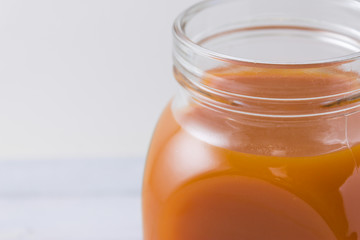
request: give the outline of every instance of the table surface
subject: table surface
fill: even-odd
[[[130,160],[97,160],[35,161],[4,161],[0,162],[0,224],[0,240],[6,240],[128,240],[142,240],[141,221],[141,210],[140,191],[144,161],[140,159],[132,159]]]

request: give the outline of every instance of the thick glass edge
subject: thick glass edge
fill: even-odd
[[[187,21],[193,17],[196,14],[210,7],[231,2],[240,1],[242,0],[205,0],[187,8],[175,19],[173,26],[173,35],[176,40],[180,43],[188,48],[195,53],[208,58],[216,59],[220,61],[226,62],[246,65],[251,66],[263,67],[280,68],[312,68],[343,64],[354,61],[360,59],[360,51],[350,54],[318,61],[313,61],[293,63],[271,62],[254,61],[254,60],[230,56],[213,51],[203,47],[194,42],[186,35],[185,28]],[[352,0],[356,3],[360,5],[360,1],[356,0]]]

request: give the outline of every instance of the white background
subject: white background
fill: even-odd
[[[84,159],[144,157],[146,152],[155,123],[161,111],[176,90],[176,83],[172,76],[171,48],[172,44],[171,29],[174,18],[184,9],[197,1],[193,0],[63,0],[9,0],[0,2],[0,160],[16,159],[45,160],[77,158]]]
[[[184,9],[195,2],[194,0],[0,0],[0,213],[0,239],[5,240],[116,240],[142,240],[140,193],[145,154],[156,122],[162,110],[176,90],[176,83],[172,75],[172,61],[171,54],[172,42],[171,29],[174,18]]]

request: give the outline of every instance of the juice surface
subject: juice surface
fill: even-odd
[[[359,130],[360,115],[308,122],[282,122],[277,125],[249,120],[244,122],[237,121],[235,115],[227,115],[199,106],[190,106],[184,111],[175,116],[169,105],[164,112],[155,131],[146,166],[143,192],[144,240],[270,240],[274,239],[309,240],[360,240],[360,145],[356,143],[360,136]],[[300,94],[301,88],[317,79],[323,87],[320,91],[325,91],[330,80],[340,84],[341,78],[330,78],[319,73],[309,74],[287,72],[299,77],[289,77],[299,86],[291,88]],[[249,81],[248,76],[231,73],[224,83],[220,83],[217,88],[237,89],[235,85],[230,88],[232,81]],[[281,77],[268,72],[262,75],[258,73],[256,79],[260,81],[281,81]],[[351,88],[351,83],[345,86]]]

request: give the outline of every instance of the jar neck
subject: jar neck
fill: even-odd
[[[347,114],[360,110],[360,61],[357,55],[360,50],[360,32],[355,27],[351,28],[345,23],[336,23],[311,18],[305,14],[294,19],[288,13],[288,9],[284,8],[276,13],[283,18],[275,18],[271,15],[257,15],[251,19],[238,19],[232,15],[233,4],[250,5],[258,0],[250,2],[244,1],[226,1],[219,3],[211,0],[187,10],[176,22],[174,30],[174,71],[176,79],[180,84],[193,98],[202,103],[211,106],[242,114],[257,116],[293,118]],[[328,54],[334,49],[340,52],[349,53],[346,57],[328,56],[327,60],[318,60],[324,53]],[[210,21],[207,15],[218,16],[224,16],[224,12],[229,14],[217,19],[220,23]],[[261,56],[252,60],[245,60],[241,58],[242,54],[246,55]],[[283,46],[279,43],[290,44],[289,54],[283,52]],[[327,38],[323,45],[316,42],[319,37]],[[261,47],[266,46],[261,51],[255,48],[257,42],[261,43]],[[272,3],[281,5],[284,1],[277,0]],[[315,5],[320,3],[324,4],[323,0],[315,0]],[[309,51],[316,45],[316,53]],[[326,45],[331,40],[335,45]],[[307,0],[302,0],[302,4],[306,4]],[[273,39],[273,43],[269,44],[269,40]],[[343,13],[338,8],[340,16]]]
[[[255,116],[291,118],[325,116],[329,116],[349,114],[360,110],[360,95],[358,77],[354,72],[340,72],[335,68],[321,69],[329,73],[319,72],[319,76],[309,76],[305,70],[300,71],[298,77],[296,74],[297,70],[293,72],[289,70],[281,70],[275,74],[267,69],[259,72],[259,69],[245,68],[241,67],[235,71],[233,67],[225,68],[221,70],[217,69],[216,71],[234,71],[232,75],[227,75],[227,77],[220,77],[209,72],[204,72],[202,77],[196,77],[179,66],[175,66],[174,71],[175,77],[180,84],[189,94],[193,98],[197,101],[209,106],[219,108],[237,113]],[[307,89],[307,85],[318,81],[319,85],[316,89],[322,91],[328,95],[318,95],[312,96],[311,89]],[[304,97],[295,98],[296,94],[300,94]],[[258,94],[263,94],[266,96],[258,96]],[[335,90],[343,90],[336,93]],[[248,78],[247,74],[253,75]],[[285,83],[288,81],[292,83]]]

